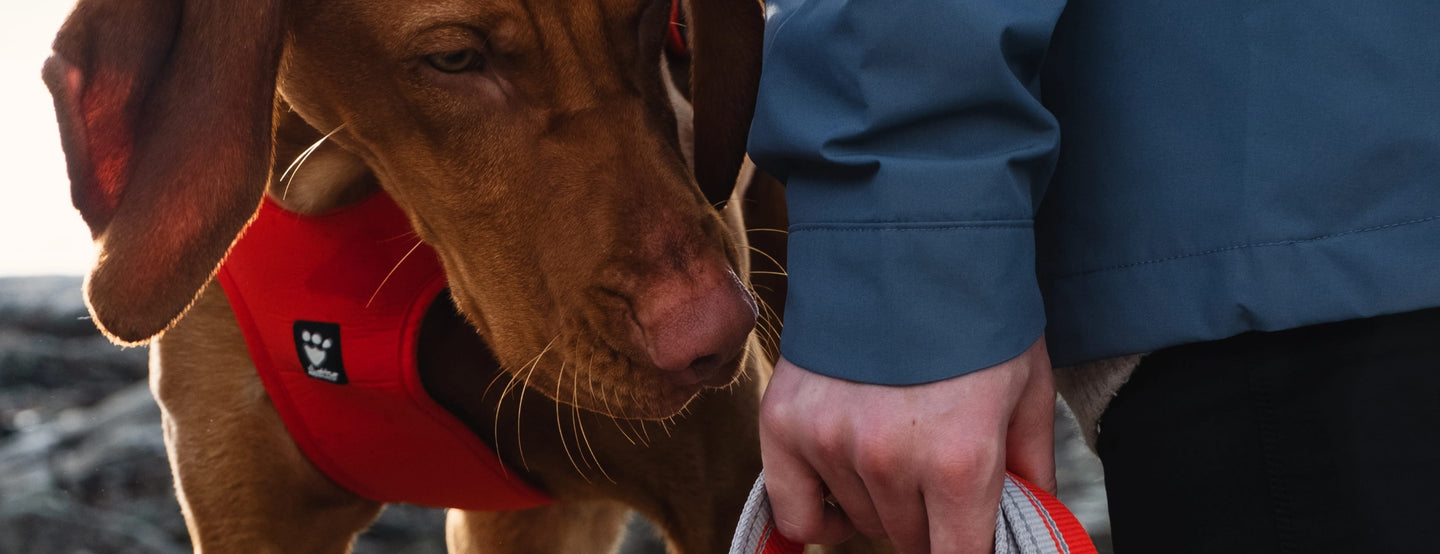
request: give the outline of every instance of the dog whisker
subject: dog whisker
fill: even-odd
[[[575,437],[577,445],[577,450],[580,455],[582,460],[588,468],[592,467],[584,452],[580,442],[579,421],[580,413],[578,405],[578,390],[579,372],[577,366],[577,370],[572,374],[572,400],[570,404],[572,427],[572,433]],[[559,391],[563,378],[557,381],[557,398],[559,395]]]
[[[556,380],[556,389],[554,405],[555,407],[555,419],[557,430],[562,448],[566,456],[576,471],[587,483],[591,482],[590,478],[582,471],[569,450],[569,444],[565,437],[560,415],[560,407],[561,403],[559,400],[566,362],[562,362],[562,364]],[[578,446],[578,433],[577,435],[577,448]],[[583,458],[583,450],[581,453]]]
[[[773,324],[762,322],[758,328],[757,337],[763,349],[768,352],[779,352],[779,332],[775,330]]]
[[[761,348],[767,352],[779,352],[779,340],[776,334],[772,332],[773,333],[767,333],[763,336],[759,337],[761,344]]]
[[[773,326],[783,320],[775,310],[758,291],[762,289],[773,292],[770,288],[758,285],[750,284],[748,290],[755,302],[758,310],[757,314],[759,322],[768,322]]]
[[[601,398],[605,405],[610,419],[615,425],[617,429],[621,434],[632,446],[636,445],[636,441],[630,437],[620,425],[619,420],[610,405],[609,400],[609,395],[604,393],[604,387],[602,383],[602,393]]]
[[[531,366],[530,370],[519,387],[519,398],[517,403],[516,416],[516,438],[517,448],[522,465],[526,471],[530,471],[523,449],[523,434],[521,430],[521,421],[523,413],[523,402],[528,386],[529,377],[533,375],[534,369],[538,364]]]
[[[513,375],[509,372],[501,368],[496,375],[482,392],[481,398],[485,398],[488,397],[488,393],[501,377],[510,376],[513,381]],[[508,389],[508,382],[506,387]],[[501,398],[503,400],[503,393]]]
[[[763,315],[757,323],[757,335],[765,349],[770,352],[778,352],[780,331],[776,324],[780,319],[778,314],[761,296],[755,295],[756,302]]]
[[[508,395],[517,382],[518,377],[525,373],[529,367],[538,362],[541,356],[553,345],[554,338],[539,354],[520,366],[520,370],[512,372],[506,371],[504,372],[512,377],[503,390],[501,394],[503,399],[504,396]]]
[[[617,484],[614,478],[609,475],[598,458],[588,438],[583,421],[579,425],[580,434],[584,441],[585,447],[589,450],[591,458],[594,459],[596,467],[607,480],[612,484]]]
[[[405,239],[411,239],[418,238],[418,235],[415,231],[411,230],[406,232],[381,240],[381,242],[390,242]]]
[[[762,320],[766,326],[766,330],[770,332],[772,336],[779,337],[779,327],[777,326],[781,319],[780,315],[766,302],[762,300],[758,303],[761,307],[766,315]]]
[[[647,419],[641,418],[638,421],[640,425],[640,429],[644,436],[644,442],[647,447],[651,444],[651,439],[648,432]],[[640,404],[639,400],[635,397],[633,389],[632,391],[626,391],[630,398],[635,405],[639,405]]]
[[[740,373],[739,377],[729,385],[732,387],[739,384],[748,382],[757,378],[752,372],[748,371],[744,371]]]
[[[773,350],[779,349],[780,330],[776,328],[775,324],[771,322],[767,322],[763,324],[760,338],[768,343],[768,346]]]
[[[322,137],[300,154],[287,168],[280,177],[280,180],[285,182],[285,187],[282,191],[282,200],[288,196],[288,191],[293,181],[295,175],[298,174],[298,168],[317,150],[319,146],[336,133],[345,127],[343,123]]]
[[[637,420],[629,415],[624,405],[620,403],[619,391],[612,390],[611,392],[615,393],[616,403],[621,409],[621,417],[623,418],[638,442],[645,447],[649,447],[648,434],[642,437],[643,424],[643,420],[639,420],[640,426],[638,430],[636,427]]]
[[[521,428],[521,417],[523,413],[523,402],[529,381],[542,358],[550,349],[558,339],[560,335],[556,335],[546,346],[531,362],[521,385],[519,399],[517,403],[516,432],[516,439],[518,452],[522,463],[522,467],[529,471],[528,463],[525,457],[523,448]]]
[[[778,337],[778,333],[776,333],[772,324],[766,321],[766,318],[762,318],[756,322],[755,337],[760,344],[760,346],[768,351],[772,351],[777,345],[775,341]]]
[[[364,307],[369,308],[371,304],[380,291],[394,273],[404,262],[412,254],[424,243],[418,239],[415,244],[394,266],[385,276],[367,301]]]
[[[779,275],[787,275],[784,271],[784,264],[780,263],[778,260],[768,253],[755,247],[756,246],[747,245],[748,250],[759,254],[763,256],[771,262],[777,268],[779,268]],[[751,273],[757,273],[757,271],[752,270]]]
[[[592,350],[587,362],[585,374],[585,378],[589,389],[590,397],[592,404],[596,397],[595,386],[595,381],[593,377],[594,358],[596,353]],[[610,409],[607,405],[606,410],[608,416],[613,418],[614,416],[610,413]]]
[[[584,422],[581,418],[587,414],[583,414],[578,406],[578,389],[579,373],[577,370],[572,379],[572,420],[575,429],[578,429],[577,442],[583,440],[584,449],[580,449],[579,443],[576,448],[581,452],[582,460],[586,459],[583,454],[588,450],[590,458],[594,460],[594,466],[612,484],[616,483],[606,470],[596,454],[586,432]],[[587,460],[587,468],[591,466]]]
[[[610,404],[608,395],[604,390],[604,383],[601,384],[601,392],[597,395],[595,391],[595,379],[593,378],[594,362],[596,352],[592,351],[587,363],[586,374],[586,378],[592,399],[598,397],[605,406],[606,415],[615,425],[620,434],[632,445],[636,444],[634,440],[625,431],[619,424],[618,417]]]
[[[639,421],[642,432],[644,433],[646,446],[648,447],[651,442],[650,436],[648,432],[648,426],[645,424],[649,421],[641,418]]]
[[[586,432],[584,423],[580,418],[581,414],[577,405],[572,403],[572,413],[575,419],[578,424],[579,436],[583,441],[585,449],[589,451],[591,458],[595,461],[595,466],[607,480],[616,485],[616,482],[607,472],[595,452]],[[578,371],[573,390],[578,391]],[[576,398],[578,401],[578,394]]]
[[[516,374],[502,368],[496,378],[492,380],[491,385],[498,381],[499,377],[504,376],[508,377],[507,384],[503,387],[496,404],[496,411],[492,431],[494,439],[498,446],[500,439],[498,430],[504,401],[512,387],[516,381]],[[508,479],[508,464],[500,464],[503,475]],[[490,387],[487,385],[487,394]]]

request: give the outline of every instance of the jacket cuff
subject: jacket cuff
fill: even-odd
[[[805,224],[790,227],[786,319],[781,349],[787,359],[807,370],[846,380],[887,385],[909,385],[948,379],[1002,363],[1026,351],[1042,335],[1046,320],[1035,276],[1033,228],[1028,220],[912,224]]]

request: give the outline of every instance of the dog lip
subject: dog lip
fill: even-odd
[[[720,387],[728,384],[733,380],[735,371],[739,362],[739,355],[722,362],[716,362],[716,356],[712,355],[697,360],[688,367],[681,370],[659,370],[669,382],[677,386],[692,389],[698,389],[704,387]]]
[[[708,375],[704,375],[693,367],[689,367],[678,371],[661,371],[671,384],[685,388],[693,388],[698,389],[707,379]]]
[[[706,389],[720,388],[730,385],[737,378],[744,355],[742,351],[722,363],[707,363],[698,368],[693,365],[682,370],[665,370],[640,362],[636,365],[649,379],[641,378],[642,386],[648,390],[648,400],[627,411],[628,415],[646,418],[663,418],[672,416],[680,411]]]

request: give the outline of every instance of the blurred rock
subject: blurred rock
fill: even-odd
[[[160,413],[147,387],[147,351],[143,348],[121,349],[102,338],[89,319],[81,295],[81,280],[77,277],[42,277],[34,278],[0,278],[0,553],[55,554],[190,553],[189,540],[173,488],[160,425]],[[386,509],[370,530],[356,541],[356,554],[435,554],[445,552],[442,510],[396,504]]]
[[[0,440],[24,427],[52,420],[67,408],[90,406],[126,386],[145,378],[147,350],[142,348],[120,349],[101,336],[90,321],[81,297],[81,280],[77,277],[0,278]]]
[[[93,408],[66,408],[55,420],[24,429],[0,446],[0,552],[188,552],[188,541],[174,496],[159,427],[159,412],[143,382],[132,384]]]
[[[99,510],[76,502],[62,495],[47,494],[18,499],[8,499],[0,505],[0,552],[46,553],[157,554],[184,553],[190,551],[187,543],[177,543],[171,536],[140,519],[132,517],[125,511],[111,511]]]
[[[26,277],[0,279],[0,324],[7,328],[17,328],[31,333],[64,337],[88,337],[96,335],[94,326],[90,323],[81,292],[81,280],[77,277]]]

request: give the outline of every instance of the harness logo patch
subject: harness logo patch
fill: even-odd
[[[334,323],[297,320],[293,327],[293,334],[300,362],[307,376],[336,384],[346,384],[348,380],[345,373],[341,351],[339,325]]]

